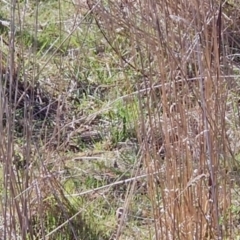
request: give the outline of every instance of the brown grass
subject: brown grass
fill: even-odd
[[[139,76],[134,83],[139,92],[138,96],[140,117],[137,129],[141,146],[141,159],[144,164],[144,168],[148,175],[148,194],[151,199],[155,230],[155,239],[232,239],[236,235],[236,230],[230,210],[232,203],[231,181],[228,171],[238,150],[233,153],[230,148],[229,142],[238,140],[229,137],[227,133],[231,127],[226,122],[226,115],[234,114],[227,106],[229,97],[236,90],[237,80],[233,78],[233,66],[237,63],[229,58],[233,44],[229,45],[229,34],[232,38],[237,39],[235,19],[239,14],[232,4],[225,3],[220,5],[219,1],[169,1],[128,1],[122,2],[108,1],[108,8],[97,1],[88,1],[89,6],[104,36],[126,68],[133,69]],[[114,44],[115,36],[122,36],[123,46]],[[125,53],[123,49],[132,49]],[[119,230],[117,238],[121,235]]]
[[[134,119],[139,145],[139,152],[130,177],[126,180],[121,179],[93,189],[84,189],[78,194],[66,193],[63,182],[67,170],[65,144],[61,142],[65,136],[62,130],[75,124],[73,120],[61,126],[61,116],[71,109],[66,97],[54,104],[55,114],[55,125],[51,131],[49,140],[45,126],[40,129],[41,135],[47,135],[39,143],[34,135],[32,127],[34,122],[32,109],[27,105],[26,93],[29,81],[25,77],[25,72],[21,73],[25,89],[22,94],[24,101],[24,113],[23,136],[19,144],[14,134],[17,116],[18,78],[15,71],[15,58],[13,48],[15,41],[13,22],[10,27],[12,31],[9,39],[8,54],[0,57],[1,82],[0,87],[0,158],[3,163],[2,178],[3,183],[2,194],[3,202],[1,212],[4,227],[0,237],[4,239],[65,239],[67,235],[69,239],[99,239],[100,234],[104,240],[110,235],[117,239],[133,239],[127,236],[128,215],[132,208],[137,208],[134,200],[139,178],[144,180],[151,206],[147,214],[149,235],[149,239],[235,239],[239,237],[238,216],[239,207],[236,193],[239,188],[237,182],[239,146],[238,96],[239,90],[238,76],[239,71],[237,54],[240,48],[238,42],[239,36],[238,21],[240,14],[238,8],[238,1],[220,3],[220,1],[155,0],[135,1],[100,1],[88,0],[84,7],[88,9],[87,16],[93,17],[115,62],[110,66],[120,66],[124,80],[117,85],[125,95],[120,97],[129,109],[138,101],[138,119]],[[110,199],[110,188],[122,184],[127,184],[124,202],[116,217],[117,224],[112,234],[106,234],[106,229],[96,230],[92,218],[88,223],[84,217],[87,207],[100,195]],[[78,121],[92,123],[99,114],[109,111],[110,105]],[[20,169],[16,164],[16,147],[20,148],[24,159]],[[73,197],[86,197],[88,204],[83,207]],[[39,74],[36,70],[30,82],[34,85]],[[55,141],[56,145],[52,150],[48,144]],[[43,65],[42,71],[50,61],[51,57]],[[105,50],[99,49],[99,59]],[[35,95],[33,87],[27,93]],[[83,3],[79,1],[75,8],[81,7]],[[47,226],[45,222],[55,220]],[[16,15],[13,8],[12,19]],[[150,235],[154,227],[154,236]],[[78,132],[73,129],[72,135]],[[62,43],[70,37],[71,33]]]

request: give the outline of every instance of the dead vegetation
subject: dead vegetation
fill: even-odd
[[[155,239],[202,239],[231,238],[239,231],[237,226],[232,223],[233,217],[230,210],[232,206],[231,197],[230,177],[227,169],[231,168],[239,149],[234,152],[228,143],[239,141],[227,135],[233,125],[226,123],[226,116],[234,115],[233,111],[228,108],[229,98],[239,86],[236,67],[237,59],[229,58],[233,51],[238,52],[237,42],[238,36],[238,29],[234,23],[239,15],[235,7],[237,3],[204,2],[170,1],[140,1],[115,3],[108,0],[108,8],[97,2],[89,1],[89,5],[104,36],[123,63],[140,74],[143,82],[135,81],[140,92],[146,91],[145,95],[139,95],[140,117],[139,131],[141,151],[141,158],[148,173],[148,193],[152,202],[152,211],[155,221]],[[132,49],[130,56],[124,53],[120,46],[114,45],[113,39],[119,34],[125,36],[125,46]],[[165,165],[165,172],[159,171]],[[155,178],[159,174],[157,184]],[[230,40],[236,44],[229,44]]]
[[[1,82],[1,130],[0,151],[3,167],[3,185],[6,190],[2,213],[4,223],[3,238],[28,239],[42,238],[57,239],[107,239],[111,236],[115,239],[233,239],[239,238],[239,204],[238,200],[239,180],[237,176],[239,172],[239,63],[238,54],[240,50],[238,22],[240,15],[237,2],[171,0],[161,1],[88,1],[84,4],[84,12],[78,12],[82,2],[75,3],[76,15],[82,17],[90,27],[94,23],[103,40],[93,43],[94,55],[90,55],[91,60],[96,58],[104,70],[102,76],[98,70],[99,65],[87,64],[89,52],[84,41],[77,51],[71,48],[61,55],[62,45],[76,30],[72,31],[43,65],[41,71],[34,72],[34,63],[29,70],[28,76],[21,61],[16,70],[10,70],[15,58],[12,54],[0,56]],[[51,80],[49,86],[39,77],[55,54],[55,62],[59,62],[57,73]],[[17,147],[22,156],[20,161],[15,155]],[[117,112],[112,106],[119,103]],[[8,42],[16,40],[12,34]],[[117,215],[108,213],[117,209]],[[102,77],[101,84],[95,81]]]

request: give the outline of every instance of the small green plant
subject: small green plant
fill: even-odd
[[[134,111],[133,105],[129,106],[123,105],[120,101],[112,111],[109,111],[108,116],[112,125],[111,128],[111,137],[113,145],[115,145],[119,142],[123,142],[131,138],[136,138],[135,132],[134,129],[134,121],[136,118],[136,114]]]

